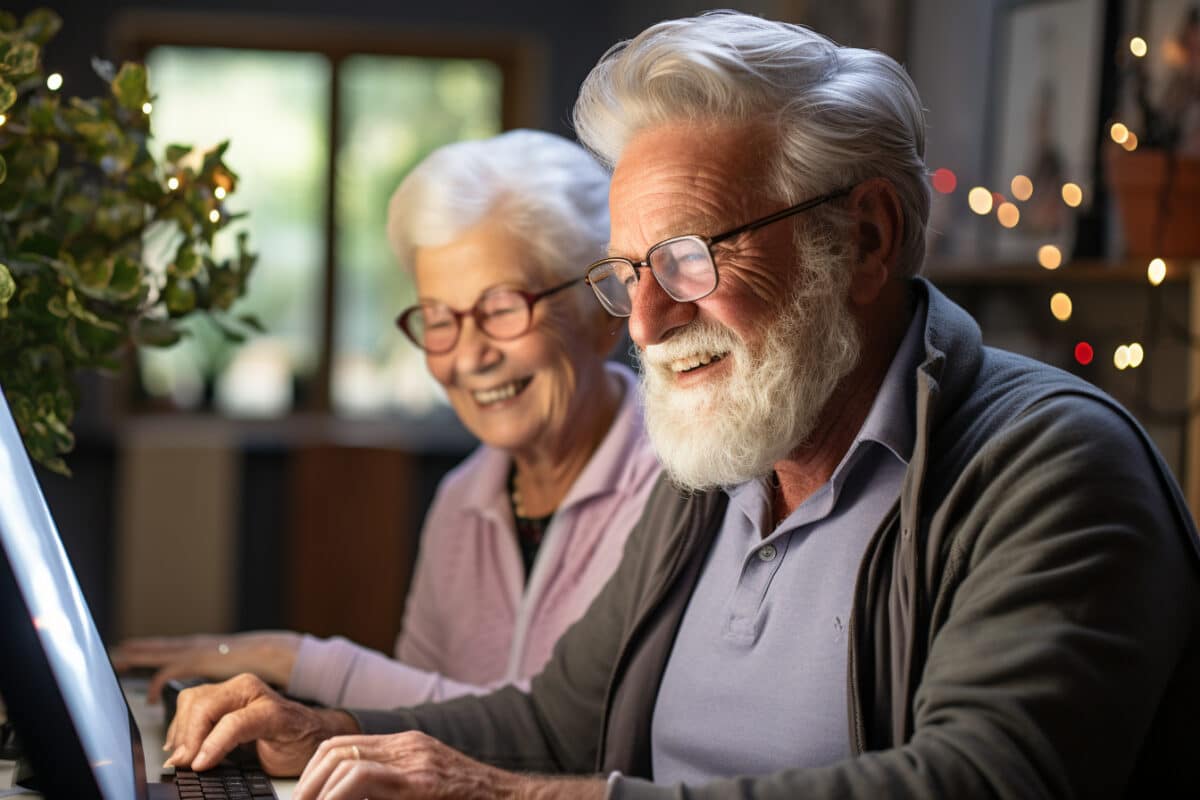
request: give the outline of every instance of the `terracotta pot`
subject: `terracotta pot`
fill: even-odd
[[[1108,182],[1115,195],[1123,226],[1127,255],[1135,257],[1200,257],[1200,159],[1175,157],[1170,184],[1167,189],[1168,163],[1166,152],[1143,148],[1130,153],[1112,145],[1105,152]]]

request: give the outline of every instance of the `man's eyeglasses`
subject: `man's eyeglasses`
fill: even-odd
[[[690,302],[701,299],[714,292],[718,283],[718,274],[711,250],[712,246],[746,232],[751,231],[810,209],[849,193],[853,187],[845,187],[808,200],[712,237],[687,235],[670,238],[652,246],[642,261],[636,262],[626,258],[612,257],[597,261],[588,267],[585,278],[606,310],[616,317],[628,317],[632,314],[633,300],[640,279],[639,270],[648,268],[665,292],[677,302]]]
[[[473,318],[479,330],[492,339],[507,340],[518,338],[531,328],[533,306],[542,299],[564,290],[580,282],[584,278],[576,278],[540,292],[532,293],[512,288],[498,287],[486,291],[470,309],[459,311],[441,302],[424,301],[401,312],[395,323],[412,342],[430,354],[443,354],[452,350],[458,341],[463,319],[469,316]]]

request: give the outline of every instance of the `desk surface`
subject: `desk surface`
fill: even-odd
[[[124,678],[121,683],[131,710],[140,731],[145,755],[147,780],[157,783],[162,772],[162,763],[166,757],[162,750],[164,731],[163,710],[161,705],[151,706],[146,703],[146,679]],[[280,800],[290,800],[296,781],[276,779],[271,781]],[[4,800],[40,800],[41,794],[21,794],[11,795],[3,794]]]

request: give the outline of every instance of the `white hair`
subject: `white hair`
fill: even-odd
[[[672,482],[685,490],[704,490],[731,486],[770,474],[775,464],[809,440],[839,383],[856,366],[861,350],[861,336],[845,303],[838,300],[845,295],[851,274],[846,265],[849,251],[844,240],[823,232],[798,244],[804,277],[795,283],[780,315],[762,329],[762,346],[753,352],[729,327],[698,317],[662,343],[651,345],[639,354],[640,383],[647,429],[657,454]],[[670,365],[674,359],[698,352],[727,352],[732,354],[732,373],[718,383],[683,389],[676,387]]]
[[[677,121],[767,122],[777,130],[779,157],[773,168],[774,190],[786,204],[875,177],[887,179],[899,194],[904,224],[900,269],[915,275],[923,263],[930,196],[925,158],[925,121],[917,90],[904,69],[889,56],[875,51],[841,46],[803,26],[770,21],[738,12],[717,11],[690,18],[663,22],[610,49],[586,78],[574,109],[574,125],[580,140],[611,168],[632,136],[649,127]],[[847,221],[845,215],[832,204],[818,210],[815,218],[833,225]]]
[[[487,139],[453,143],[435,150],[410,172],[390,198],[387,217],[387,236],[394,255],[403,268],[412,269],[416,248],[449,244],[485,218],[495,218],[530,248],[537,266],[554,279],[580,276],[589,263],[604,256],[609,234],[608,199],[609,175],[584,148],[560,136],[532,130],[515,130]]]

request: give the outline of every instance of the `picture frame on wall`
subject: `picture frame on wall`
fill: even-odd
[[[983,227],[980,256],[989,261],[1036,263],[1039,249],[1046,245],[1056,246],[1065,260],[1072,253],[1079,216],[1091,206],[1098,177],[1095,173],[1105,0],[1009,0],[998,5],[996,17],[990,123],[985,130],[989,183],[997,207],[1006,202],[1016,207],[1016,222],[1011,227],[1001,224],[995,209]]]
[[[1137,36],[1142,38],[1146,49],[1138,64],[1145,70],[1149,103],[1175,128],[1176,154],[1191,158],[1200,158],[1200,0],[1134,0],[1128,39]]]

